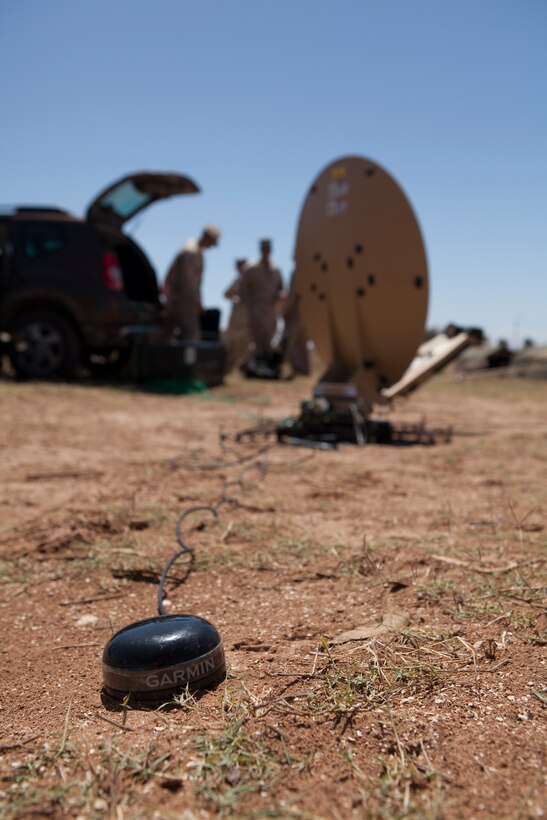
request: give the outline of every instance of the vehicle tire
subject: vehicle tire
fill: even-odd
[[[51,310],[34,310],[22,314],[15,319],[10,328],[11,342],[9,354],[12,366],[20,379],[42,379],[65,378],[72,376],[80,363],[81,353],[81,345],[77,330],[61,315]]]

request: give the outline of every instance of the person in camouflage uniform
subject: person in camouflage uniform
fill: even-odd
[[[260,242],[260,258],[245,268],[242,278],[240,289],[242,300],[247,307],[249,316],[249,324],[251,339],[254,347],[253,354],[255,358],[266,358],[272,353],[272,340],[276,330],[277,322],[277,307],[279,300],[283,298],[283,283],[280,270],[270,260],[272,245],[270,240],[265,239]]]
[[[164,287],[166,299],[168,325],[171,332],[178,328],[179,335],[183,339],[193,341],[199,341],[201,337],[201,330],[200,319],[203,309],[201,299],[201,288],[204,266],[203,251],[218,244],[220,233],[219,229],[212,225],[208,225],[203,230],[200,239],[189,239],[184,245],[173,261],[167,274]]]

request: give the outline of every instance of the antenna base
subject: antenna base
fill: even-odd
[[[313,446],[335,447],[341,443],[349,443],[361,445],[368,443],[384,444],[393,442],[394,429],[390,422],[364,418],[358,405],[347,401],[340,407],[324,398],[317,398],[314,400],[301,403],[301,416],[285,418],[277,427],[277,438],[281,443],[298,444]]]
[[[370,418],[363,418],[357,405],[350,404],[340,410],[323,398],[302,403],[300,416],[287,418],[278,424],[276,430],[279,443],[326,449],[336,448],[340,444],[356,444],[362,446],[366,444],[415,445],[432,445],[438,442],[449,443],[452,437],[452,429],[431,429],[426,427],[425,423],[395,425],[387,421]]]

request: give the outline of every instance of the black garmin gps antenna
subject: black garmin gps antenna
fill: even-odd
[[[111,637],[104,650],[102,659],[104,689],[111,698],[120,701],[129,695],[132,702],[154,702],[167,701],[188,686],[189,691],[210,688],[225,678],[226,670],[223,644],[217,629],[208,621],[196,615],[186,614],[167,615],[165,611],[164,588],[168,573],[175,561],[185,554],[189,558],[179,583],[184,582],[190,573],[195,557],[194,549],[185,542],[182,526],[186,518],[193,513],[207,511],[217,518],[217,508],[226,497],[224,488],[217,506],[202,505],[192,507],[182,513],[177,522],[176,533],[179,549],[167,562],[160,579],[158,589],[158,616],[130,624]]]

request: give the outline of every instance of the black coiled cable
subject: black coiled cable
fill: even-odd
[[[222,450],[227,453],[235,453],[236,459],[231,462],[218,462],[212,467],[206,464],[205,469],[220,469],[244,463],[245,465],[236,479],[227,479],[223,484],[219,498],[213,505],[195,505],[182,512],[176,523],[176,538],[180,548],[168,561],[160,577],[157,598],[159,615],[167,615],[164,604],[165,596],[165,586],[169,572],[175,562],[183,556],[188,556],[183,575],[177,581],[177,586],[185,582],[193,567],[195,560],[195,549],[186,543],[183,531],[183,524],[186,518],[195,512],[208,512],[218,521],[218,511],[223,505],[240,506],[240,502],[228,494],[228,488],[235,485],[244,490],[244,474],[251,469],[258,469],[262,479],[267,472],[267,454],[269,449],[275,445],[275,441],[261,445],[254,453],[239,456],[235,450],[226,446],[226,441],[230,440],[239,445],[243,438],[241,433],[231,437],[220,431],[219,436],[219,442]],[[269,437],[272,431],[270,426],[260,425],[255,428],[243,431],[244,437],[253,439],[257,436]]]

